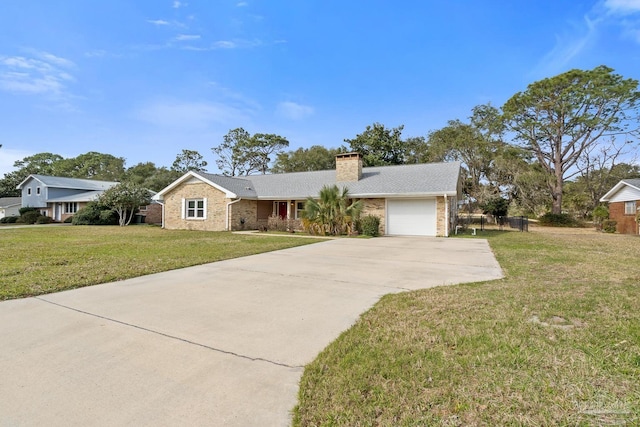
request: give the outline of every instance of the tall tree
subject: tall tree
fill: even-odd
[[[246,175],[249,168],[247,157],[249,143],[251,136],[247,131],[242,128],[236,128],[229,131],[223,138],[223,142],[218,146],[212,148],[213,153],[218,156],[216,163],[222,174],[230,176],[237,176]]]
[[[14,167],[21,171],[22,174],[26,174],[25,178],[30,174],[53,175],[59,175],[59,167],[57,167],[64,158],[60,155],[47,152],[44,152],[25,157],[21,160],[14,162]]]
[[[125,171],[124,165],[126,160],[121,157],[116,157],[110,154],[95,152],[89,152],[73,158],[65,159],[56,164],[56,175],[63,176],[86,179],[92,179],[110,181],[118,181],[122,179]]]
[[[637,112],[640,100],[637,81],[633,79],[625,79],[606,66],[599,66],[591,70],[571,70],[565,73],[530,84],[526,91],[517,93],[502,106],[508,128],[519,142],[532,153],[544,170],[552,179],[548,179],[552,202],[552,213],[562,213],[563,184],[585,151],[599,143],[600,139],[608,134],[636,132],[636,128],[629,128],[630,123],[637,127]]]
[[[175,160],[172,165],[171,169],[175,171],[180,173],[184,173],[189,171],[202,172],[206,172],[206,167],[208,163],[203,160],[203,156],[197,151],[194,150],[182,149],[181,153],[177,155]]]
[[[405,163],[405,147],[401,137],[404,126],[401,125],[396,128],[388,129],[382,124],[377,122],[370,126],[367,126],[364,132],[351,139],[344,139],[344,142],[348,143],[350,151],[360,153],[363,157],[363,166],[397,165]]]
[[[271,172],[278,173],[301,172],[335,169],[336,159],[339,149],[332,148],[328,149],[319,145],[315,145],[308,148],[299,148],[295,151],[283,152],[278,154],[275,162]]]
[[[266,134],[258,133],[253,136],[250,141],[249,153],[250,162],[252,171],[257,171],[265,175],[269,169],[269,165],[271,161],[271,155],[280,153],[285,148],[289,146],[289,141],[281,136],[274,134]]]
[[[152,162],[141,162],[127,169],[123,180],[137,184],[143,187],[156,192],[161,190],[180,177],[181,173],[164,167],[159,168]]]
[[[272,156],[280,153],[289,145],[289,141],[284,137],[274,134],[269,134],[257,133],[252,136],[248,132],[241,128],[237,128],[229,131],[223,138],[223,143],[216,147],[212,147],[212,151],[219,157],[216,161],[218,167],[224,175],[233,176],[247,175],[257,172],[264,174],[269,170],[269,166],[272,160]]]

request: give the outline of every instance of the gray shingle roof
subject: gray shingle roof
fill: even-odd
[[[635,178],[637,179],[623,179],[622,181],[634,187],[639,188],[640,188],[640,178]]]
[[[45,175],[32,174],[20,184],[19,188],[30,178],[32,177],[38,180],[48,187],[61,188],[66,188],[88,190],[105,190],[118,184],[117,182],[103,181],[84,179],[71,178],[47,176]]]
[[[336,184],[340,187],[346,186],[353,197],[385,197],[449,195],[456,195],[460,171],[460,162],[450,163],[437,163],[373,167],[363,168],[362,178],[356,182],[336,182],[336,170],[264,175],[253,175],[242,177],[230,177],[203,173],[199,175],[243,198],[274,199],[301,199],[317,196],[323,186]]]
[[[5,198],[0,198],[0,208],[10,207],[12,206],[21,205],[21,197],[7,197]]]
[[[94,191],[88,191],[81,193],[62,197],[47,199],[47,202],[50,203],[57,202],[55,203],[72,202],[88,202],[97,200],[100,195],[105,192],[102,190],[96,190]]]

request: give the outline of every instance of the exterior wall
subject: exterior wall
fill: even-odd
[[[386,225],[385,204],[385,199],[361,199],[363,203],[363,207],[361,215],[372,215],[376,216],[380,218],[380,234],[382,235],[386,234],[385,225]]]
[[[18,216],[19,214],[19,210],[21,206],[17,205],[17,206],[6,207],[4,208],[0,208],[0,219],[6,217],[14,216]]]
[[[336,180],[339,182],[353,182],[357,181],[361,178],[363,165],[362,156],[357,153],[347,153],[345,154],[340,154],[336,156]]]
[[[26,207],[43,208],[47,206],[47,188],[42,183],[32,178],[27,182],[25,183],[22,189],[22,207]],[[40,195],[37,194],[38,188],[40,189]],[[30,190],[30,194],[28,194]]]
[[[146,206],[144,211],[141,208],[140,214],[144,215],[146,224],[162,224],[162,205],[157,203],[153,203]]]
[[[230,210],[231,229],[235,230],[258,229],[258,225],[257,221],[258,217],[257,211],[258,211],[257,200],[241,200],[231,205]]]
[[[638,234],[638,225],[635,220],[635,214],[625,214],[625,201],[620,202],[615,202],[609,203],[609,216],[611,220],[615,220],[617,222],[616,227],[617,232],[623,234]],[[636,203],[636,209],[640,208],[640,199]]]
[[[436,197],[436,218],[437,216],[436,236],[441,237],[447,237],[447,225],[448,221],[447,214],[447,208],[444,196]]]
[[[181,229],[205,231],[222,231],[226,230],[226,206],[229,201],[223,192],[213,187],[198,180],[191,180],[177,186],[177,187],[165,195],[164,199],[165,209],[165,221],[164,226],[168,229]],[[206,198],[207,202],[206,219],[182,219],[182,207],[183,199],[193,199],[195,198]]]

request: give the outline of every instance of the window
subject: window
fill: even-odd
[[[189,219],[206,219],[206,199],[186,199],[184,205],[184,218]]]
[[[634,215],[636,212],[636,202],[634,201],[626,201],[625,204],[625,214],[628,215]]]
[[[32,194],[32,190],[29,186],[29,188],[27,188],[27,195],[31,195]]]
[[[36,194],[39,195],[41,194],[41,189],[42,188],[38,187],[36,189]]]
[[[304,207],[305,203],[303,202],[297,202],[296,205],[296,211],[295,215],[296,219],[298,219],[302,217],[302,211],[304,211]]]
[[[77,212],[78,208],[78,203],[76,202],[66,202],[68,203],[64,203],[64,213],[69,214],[74,214]]]

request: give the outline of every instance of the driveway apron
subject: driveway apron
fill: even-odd
[[[0,426],[83,425],[142,425],[289,426],[303,366],[313,360],[317,354],[385,294],[464,282],[492,280],[503,276],[486,240],[403,237],[386,237],[374,239],[340,239],[64,292],[0,303]]]

